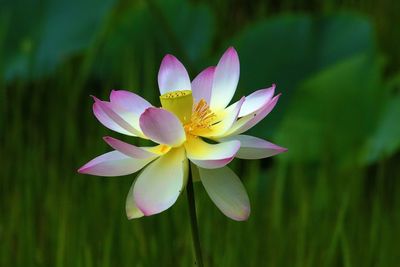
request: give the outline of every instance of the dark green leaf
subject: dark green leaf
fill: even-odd
[[[365,55],[359,55],[338,63],[306,81],[293,95],[291,105],[277,133],[279,144],[289,148],[289,152],[284,157],[296,161],[311,161],[324,160],[350,164],[355,163],[367,138],[375,127],[381,104],[382,86],[380,78],[381,70],[379,62],[375,59]]]
[[[339,14],[322,17],[313,17],[309,15],[292,15],[288,14],[270,18],[248,26],[242,33],[235,37],[230,45],[235,45],[239,52],[241,63],[241,75],[239,89],[236,96],[246,95],[256,89],[269,87],[273,83],[277,83],[277,91],[283,93],[279,106],[279,112],[272,113],[268,128],[258,127],[260,133],[271,130],[276,126],[292,97],[292,93],[300,83],[315,73],[340,61],[360,53],[372,54],[374,50],[374,44],[372,28],[368,20],[363,17],[351,14]]]

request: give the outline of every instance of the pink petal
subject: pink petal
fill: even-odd
[[[193,163],[200,167],[210,169],[223,167],[232,161],[240,147],[240,142],[235,140],[216,144],[211,144],[207,143],[198,137],[188,138],[184,145],[186,150],[187,156]]]
[[[267,116],[273,109],[277,103],[278,100],[280,96],[280,94],[274,97],[263,107],[256,112],[257,113],[250,114],[246,116],[241,118],[237,121],[235,123],[227,134],[226,136],[231,136],[238,135],[246,131],[251,128]]]
[[[176,201],[187,182],[187,169],[188,162],[185,156],[184,149],[181,147],[172,150],[152,163],[147,167],[143,171],[138,177],[134,186],[133,194],[135,202],[137,206],[145,216],[147,216],[159,213],[171,207]]]
[[[125,134],[137,136],[142,136],[141,132],[136,129],[119,115],[118,113],[113,110],[113,105],[109,102],[102,101],[97,98],[93,96],[95,102],[93,106],[93,110],[96,117],[101,122],[107,127],[113,130],[118,130],[122,129],[124,131],[117,131]],[[115,128],[116,125],[119,128]]]
[[[239,80],[240,71],[240,67],[239,60],[236,50],[230,46],[221,58],[215,70],[211,96],[210,107],[214,112],[224,109],[228,105],[232,98],[236,90],[237,85]]]
[[[215,66],[211,66],[202,71],[192,82],[192,92],[194,100],[194,103],[198,103],[201,99],[204,99],[208,104],[210,103],[213,80],[215,70]]]
[[[93,112],[95,116],[103,125],[112,130],[126,135],[134,136],[135,135],[126,130],[120,126],[105,113],[98,103],[95,102],[93,105]]]
[[[183,127],[179,119],[175,115],[168,111],[161,108],[154,108],[152,107],[147,109],[141,116],[139,121],[141,129],[145,135],[155,142],[162,144],[166,144],[170,146],[175,147],[181,145],[186,139],[186,135]]]
[[[148,101],[141,97],[131,92],[123,90],[112,90],[111,94],[110,95],[110,102],[115,105],[114,106],[120,108],[118,109],[124,110],[139,117],[145,110],[147,108],[152,106]]]
[[[264,106],[270,101],[274,94],[275,89],[275,85],[272,86],[272,87],[265,89],[258,90],[247,96],[241,108],[239,115],[239,117],[242,117],[250,114],[255,112],[260,109]]]
[[[215,204],[225,215],[234,220],[241,221],[247,220],[250,214],[250,202],[245,188],[240,180],[234,172],[227,167],[224,167],[219,169],[207,169],[199,168],[200,178],[205,189],[212,200]]]
[[[225,141],[237,140],[241,142],[240,148],[236,155],[237,158],[246,159],[258,159],[270,157],[287,151],[287,149],[274,144],[259,138],[251,136],[245,135],[240,135],[227,138],[222,140]]]
[[[163,59],[159,70],[158,77],[158,83],[161,95],[171,91],[187,90],[191,90],[191,85],[189,76],[185,68],[181,62],[177,58],[172,55],[166,55]]]
[[[86,164],[77,171],[80,173],[101,176],[119,176],[131,174],[139,170],[152,161],[156,157],[152,157],[144,159],[135,159],[127,156],[117,151],[112,151],[97,157]]]
[[[109,144],[111,147],[120,152],[130,157],[140,159],[158,156],[158,154],[149,151],[144,148],[138,147],[108,136],[104,137],[105,142]]]

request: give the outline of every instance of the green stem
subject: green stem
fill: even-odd
[[[188,205],[190,218],[191,226],[192,237],[196,260],[195,264],[200,267],[204,267],[203,263],[201,250],[199,236],[197,221],[194,193],[192,174],[190,168],[190,162],[189,164],[189,176],[186,191],[187,191]]]

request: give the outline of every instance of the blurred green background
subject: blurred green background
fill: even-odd
[[[252,214],[247,222],[235,222],[222,215],[207,196],[201,184],[195,184],[201,240],[206,266],[372,266],[395,267],[400,265],[400,30],[400,1],[347,0],[337,1],[272,0],[268,1],[182,0],[121,1],[113,0],[2,0],[0,9],[0,266],[139,266],[193,266],[193,255],[185,194],[170,210],[158,215],[128,222],[125,215],[125,197],[135,176],[108,178],[78,175],[75,170],[93,157],[110,150],[101,139],[104,135],[121,136],[106,129],[93,117],[91,94],[107,100],[111,89],[125,89],[138,93],[158,105],[157,73],[163,54],[175,54],[187,67],[192,78],[204,68],[215,63],[229,45],[238,49],[241,62],[241,78],[236,98],[275,83],[282,97],[274,111],[250,133],[289,148],[288,153],[260,161],[234,161],[230,165],[242,179],[248,191],[252,205]]]

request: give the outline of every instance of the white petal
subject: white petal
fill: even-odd
[[[126,135],[135,136],[135,134],[131,133],[132,132],[126,130],[109,117],[103,110],[98,103],[95,102],[93,105],[93,112],[96,118],[106,127],[116,132],[121,133]]]
[[[203,168],[219,168],[226,165],[233,160],[237,152],[240,147],[240,141],[231,141],[215,144],[211,144],[207,143],[198,137],[187,138],[187,142],[185,142],[185,148],[187,153],[187,157],[195,164]]]
[[[127,214],[128,219],[133,219],[143,217],[144,215],[141,211],[137,206],[134,199],[133,191],[135,183],[134,181],[132,185],[133,186],[131,186],[126,199],[126,203],[125,207],[126,211],[126,216]]]
[[[192,92],[194,100],[194,103],[198,103],[201,99],[204,99],[208,104],[210,103],[212,88],[214,74],[215,70],[215,66],[211,66],[201,72],[192,82]]]
[[[139,147],[108,136],[107,136],[103,138],[105,141],[107,143],[113,148],[118,151],[130,157],[135,158],[146,158],[158,156],[158,154],[153,152],[146,147]]]
[[[137,131],[139,132],[138,136],[144,137],[140,129],[139,122],[139,118],[141,114],[145,111],[145,109],[152,106],[148,101],[137,95],[131,92],[122,90],[113,90],[110,95],[110,102],[109,107]]]
[[[236,50],[230,46],[221,58],[215,70],[212,91],[211,96],[210,107],[212,111],[216,112],[223,109],[228,105],[232,98],[236,90],[237,85],[239,80],[240,71],[240,67],[239,60]]]
[[[132,92],[123,90],[112,90],[111,94],[110,95],[110,102],[119,107],[128,111],[132,114],[134,114],[138,117],[143,113],[145,109],[152,106],[148,101],[136,94]]]
[[[109,102],[99,100],[99,99],[93,96],[95,102],[93,106],[93,110],[95,115],[99,120],[101,122],[107,127],[114,130],[116,129],[111,128],[114,124],[125,131],[121,133],[126,133],[126,131],[129,135],[140,136],[144,135],[137,129],[120,115],[118,110],[115,110],[115,105]]]
[[[268,103],[272,98],[274,94],[275,89],[275,85],[272,86],[272,87],[265,89],[258,90],[247,96],[241,108],[239,115],[239,117],[242,117],[250,114],[255,112],[260,109]]]
[[[280,96],[280,94],[274,97],[265,105],[260,109],[254,113],[250,114],[239,119],[235,122],[231,128],[226,134],[224,137],[238,135],[246,131],[254,126],[268,115],[273,109],[277,103],[278,100]]]
[[[158,82],[161,95],[171,91],[187,90],[191,90],[191,85],[189,76],[185,68],[181,62],[177,58],[172,55],[167,55],[163,58],[158,75]]]
[[[112,151],[97,157],[86,164],[77,171],[81,173],[94,175],[103,176],[119,176],[131,174],[141,169],[150,162],[157,157],[151,157],[143,159],[137,159],[129,157],[122,153],[118,151]]]
[[[258,159],[270,157],[287,151],[287,149],[274,144],[259,138],[251,136],[245,135],[240,135],[222,139],[222,141],[227,141],[236,140],[240,141],[240,148],[236,155],[237,158],[246,159]]]
[[[152,163],[147,167],[143,171],[137,178],[134,188],[134,198],[137,206],[145,216],[147,216],[159,213],[169,208],[174,204],[187,182],[187,166],[188,162],[185,155],[183,147],[174,149],[169,152]]]
[[[208,194],[217,207],[227,216],[233,220],[242,221],[248,219],[250,212],[250,202],[245,188],[240,180],[232,170],[231,171],[227,166],[219,169],[207,169],[199,168],[200,178]]]

